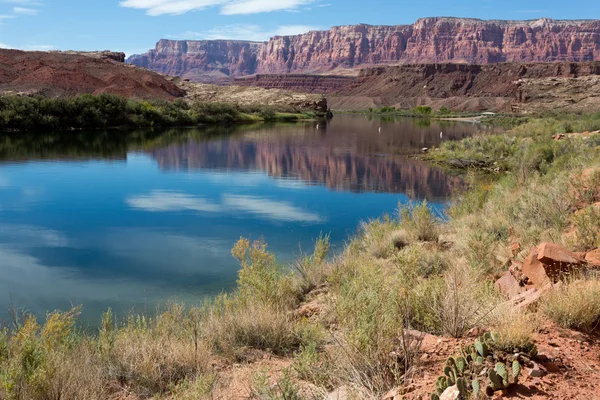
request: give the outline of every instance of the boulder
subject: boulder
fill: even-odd
[[[555,266],[553,265],[581,265],[585,263],[578,254],[569,251],[558,245],[551,243],[543,243],[538,246],[538,254],[537,259],[545,265]]]
[[[440,400],[456,400],[460,398],[460,393],[458,388],[456,384],[452,386],[448,387],[439,397]]]
[[[522,272],[528,279],[528,282],[533,285],[540,287],[550,281],[543,264],[538,260],[538,252],[536,247],[531,249],[530,253],[523,263]]]
[[[540,288],[549,281],[557,282],[563,273],[567,273],[580,268],[586,264],[586,260],[584,260],[581,254],[574,253],[556,244],[550,243],[543,243],[532,249],[529,255],[524,261],[522,271],[524,275],[528,277],[530,283]]]
[[[553,287],[549,284],[541,288],[531,288],[522,293],[510,300],[509,300],[511,305],[519,309],[525,309],[531,306],[536,304],[540,298]]]
[[[585,255],[585,259],[588,263],[590,265],[594,267],[600,267],[600,249],[596,249],[594,250],[589,252]]]
[[[506,271],[496,282],[495,284],[499,291],[508,297],[509,299],[517,296],[525,290],[519,283],[519,282],[511,272],[512,271]]]

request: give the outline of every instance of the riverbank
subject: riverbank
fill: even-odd
[[[51,313],[44,324],[15,312],[14,330],[1,335],[0,374],[2,397],[41,399],[48,397],[102,399],[111,397],[188,399],[209,398],[308,399],[341,396],[371,399],[420,399],[448,386],[449,378],[467,380],[467,371],[502,368],[477,359],[485,349],[493,361],[512,366],[517,374],[495,386],[488,373],[474,379],[482,386],[528,398],[551,390],[556,397],[592,398],[599,388],[595,381],[589,382],[589,371],[599,369],[597,327],[600,315],[600,283],[593,272],[594,250],[599,246],[600,216],[600,134],[552,137],[561,130],[596,122],[558,119],[529,121],[506,134],[446,142],[427,156],[440,163],[466,158],[485,161],[499,170],[494,174],[467,173],[471,188],[457,194],[445,220],[436,217],[426,203],[390,210],[390,215],[364,223],[339,256],[328,258],[328,237],[317,238],[313,252],[301,256],[290,268],[281,267],[265,243],[240,239],[231,252],[240,264],[237,290],[200,306],[172,305],[154,317],[133,315],[119,320],[108,310],[97,333],[84,333],[77,324],[78,308],[66,313]],[[576,257],[569,264],[581,274],[560,277],[561,285],[543,285],[527,276],[531,248],[550,241]],[[474,344],[485,329],[495,332],[494,338],[484,336],[464,358],[465,366],[444,371],[450,357],[461,352],[460,346]],[[512,284],[495,286],[500,276]],[[466,390],[474,391],[470,374]],[[537,269],[552,270],[539,261]]]
[[[207,102],[187,102],[183,100],[168,101],[164,100],[134,100],[114,95],[102,94],[97,96],[85,95],[62,98],[47,98],[40,96],[31,97],[23,96],[0,96],[0,130],[9,131],[59,130],[86,129],[90,130],[153,127],[164,127],[224,124],[240,124],[285,121],[289,122],[314,119],[320,116],[316,112],[261,106],[239,106],[234,104]]]

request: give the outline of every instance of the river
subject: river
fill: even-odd
[[[72,132],[0,135],[0,311],[8,310],[10,305],[43,316],[47,310],[64,309],[76,304],[83,304],[83,319],[91,321],[110,306],[120,316],[132,311],[151,312],[169,300],[195,302],[234,288],[238,266],[229,251],[239,237],[263,238],[281,262],[289,262],[303,250],[310,251],[314,239],[322,232],[330,234],[333,248],[339,250],[361,221],[394,212],[398,203],[427,199],[435,210],[441,214],[451,192],[464,185],[459,177],[446,175],[441,169],[405,156],[447,140],[456,140],[481,132],[491,132],[486,126],[410,119],[373,118],[362,115],[338,115],[330,122],[154,131],[120,132]]]

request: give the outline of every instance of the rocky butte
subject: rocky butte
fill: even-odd
[[[265,42],[218,40],[190,41],[160,40],[154,49],[144,54],[131,56],[127,62],[159,72],[205,82],[227,81],[236,77],[257,74],[321,74],[354,75],[359,68],[384,64],[423,63],[454,63],[487,64],[505,62],[591,61],[600,59],[600,20],[576,20],[562,21],[547,19],[524,21],[506,21],[437,17],[420,19],[410,25],[383,26],[359,25],[334,27],[325,31],[315,31],[293,36],[276,36]]]

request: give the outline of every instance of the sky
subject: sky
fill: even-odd
[[[177,39],[235,39],[263,41],[274,35],[298,34],[317,29],[327,29],[332,26],[362,23],[377,25],[409,24],[422,17],[447,16],[487,19],[511,19],[515,20],[536,19],[544,17],[556,19],[600,19],[600,1],[572,0],[568,2],[556,0],[439,0],[417,1],[395,0],[130,0],[0,0],[0,47],[28,50],[104,50],[123,51],[129,55],[148,51],[160,38]]]

